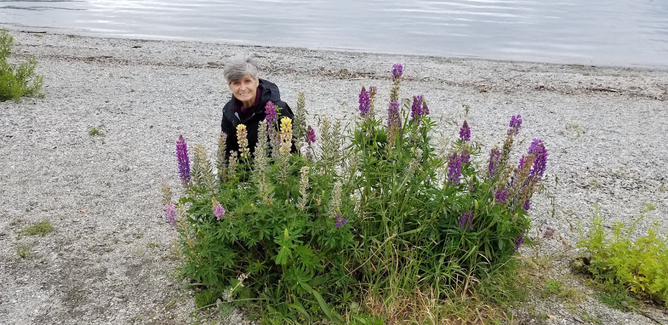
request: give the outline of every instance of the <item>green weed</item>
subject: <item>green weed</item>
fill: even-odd
[[[28,58],[27,61],[21,63],[17,66],[8,64],[7,60],[11,52],[13,45],[13,38],[5,29],[0,30],[0,102],[12,99],[18,103],[21,97],[37,95],[42,86],[43,81],[43,77],[35,74],[37,64],[34,58]]]
[[[26,227],[20,230],[19,233],[23,235],[30,236],[44,236],[55,231],[54,227],[53,227],[49,221],[44,220]]]
[[[585,254],[574,262],[574,268],[591,276],[596,283],[600,283],[604,292],[600,299],[612,306],[629,305],[631,301],[626,297],[633,295],[644,298],[649,298],[668,307],[668,251],[667,239],[659,237],[657,230],[658,224],[654,224],[648,231],[646,235],[633,240],[632,235],[637,224],[652,207],[646,205],[640,217],[629,226],[619,222],[613,226],[613,232],[611,237],[607,236],[604,231],[603,220],[597,207],[592,229],[588,232],[586,237],[582,233],[578,246],[585,249]]]
[[[92,136],[99,136],[103,135],[102,131],[99,129],[95,127],[92,127],[88,132],[89,135]]]

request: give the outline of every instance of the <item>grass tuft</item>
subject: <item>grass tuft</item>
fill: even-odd
[[[26,227],[20,230],[19,233],[23,235],[30,236],[44,236],[55,231],[54,227],[53,227],[49,221],[44,220]]]

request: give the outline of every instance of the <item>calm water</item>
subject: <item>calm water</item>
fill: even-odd
[[[214,0],[118,0],[44,1],[0,1],[0,26],[33,31],[54,31],[78,34],[158,39],[179,39],[251,44],[394,53],[523,60],[550,62],[606,65],[668,67],[668,0],[248,0],[236,1]]]

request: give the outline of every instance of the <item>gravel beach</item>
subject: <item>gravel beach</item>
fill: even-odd
[[[174,143],[181,133],[190,144],[201,143],[213,154],[220,128],[221,108],[231,95],[222,78],[222,61],[239,53],[255,53],[261,66],[261,76],[279,85],[284,100],[295,107],[298,92],[305,92],[310,125],[321,115],[353,122],[360,86],[379,86],[379,107],[383,107],[390,90],[389,70],[394,62],[405,64],[401,98],[424,93],[433,117],[439,121],[438,138],[454,140],[465,111],[463,105],[471,106],[468,119],[473,139],[483,145],[483,154],[477,161],[484,164],[489,147],[502,141],[511,115],[521,114],[524,122],[520,135],[526,140],[518,149],[525,151],[532,137],[545,140],[549,152],[545,191],[534,196],[531,212],[533,235],[550,225],[570,248],[559,240],[545,241],[535,249],[526,248],[520,253],[554,256],[554,266],[546,272],[546,277],[564,280],[587,294],[588,289],[569,276],[568,261],[575,255],[579,224],[587,231],[597,204],[608,225],[636,220],[647,203],[654,207],[637,225],[642,232],[658,221],[661,235],[668,231],[668,70],[658,70],[478,60],[229,45],[208,43],[98,38],[67,35],[12,32],[15,40],[12,61],[34,56],[38,62],[38,73],[44,76],[44,99],[32,98],[0,103],[0,218],[0,324],[187,324],[197,321],[191,315],[196,309],[193,300],[172,276],[178,264],[173,257],[175,233],[163,217],[160,184],[165,182],[178,192],[179,186]],[[575,307],[553,298],[537,299],[515,309],[518,324],[582,324],[597,319],[603,324],[668,324],[666,309],[627,314],[607,307],[590,295]],[[44,219],[50,222],[56,230],[42,237],[22,235],[19,230]],[[242,317],[234,313],[226,323],[240,324]],[[22,259],[17,252],[29,248],[33,255]],[[100,135],[88,135],[94,127]]]

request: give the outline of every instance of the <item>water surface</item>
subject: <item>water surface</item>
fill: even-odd
[[[0,26],[33,31],[53,31],[77,34],[157,39],[195,40],[244,44],[299,47],[392,53],[485,58],[602,65],[668,67],[668,0],[362,0],[247,0],[243,1],[203,0],[178,1],[174,0],[44,0],[40,1],[0,1]]]

